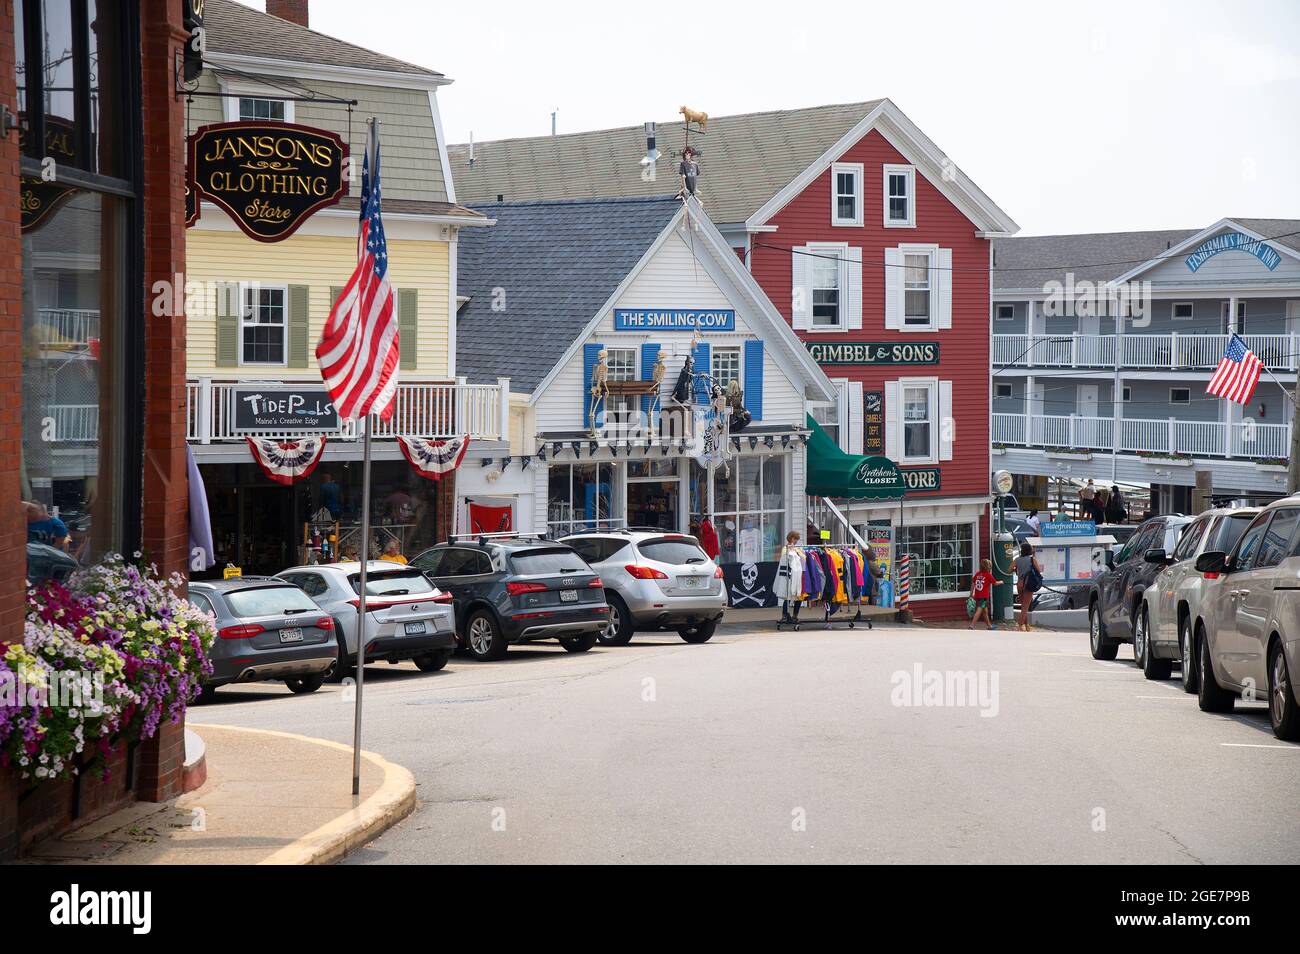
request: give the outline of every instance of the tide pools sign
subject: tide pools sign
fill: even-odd
[[[733,332],[736,326],[735,310],[729,309],[615,309],[614,314],[614,331],[670,331]]]
[[[1227,251],[1240,251],[1254,256],[1272,272],[1281,262],[1281,254],[1271,246],[1264,242],[1242,233],[1233,231],[1220,234],[1207,239],[1185,258],[1185,263],[1190,271],[1195,272],[1211,257]]]
[[[224,209],[247,235],[261,242],[275,242],[290,237],[314,212],[338,202],[348,192],[345,171],[349,149],[338,135],[329,131],[293,124],[270,121],[217,123],[200,127],[189,139],[188,170],[197,200],[205,198]]]

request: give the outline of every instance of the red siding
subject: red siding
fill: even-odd
[[[864,164],[864,226],[860,228],[833,227],[830,223],[830,172],[829,168],[769,221],[778,231],[752,235],[751,272],[787,320],[791,320],[792,282],[792,247],[812,242],[843,242],[863,248],[863,328],[839,333],[796,333],[805,340],[833,343],[861,340],[913,342],[940,341],[940,364],[921,366],[826,366],[827,375],[863,382],[864,389],[883,390],[885,381],[905,376],[933,376],[953,382],[954,459],[943,462],[940,492],[909,494],[909,498],[986,494],[989,490],[989,390],[990,332],[989,241],[975,237],[976,226],[917,170],[914,229],[883,228],[883,164],[904,164],[908,161],[878,132],[872,131],[836,161]],[[884,326],[884,249],[904,243],[933,243],[952,250],[952,329],[933,332],[887,332]]]

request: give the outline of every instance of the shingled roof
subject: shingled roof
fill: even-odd
[[[458,311],[456,369],[472,381],[489,382],[508,375],[514,392],[532,393],[682,207],[681,202],[668,197],[492,203],[475,208],[496,221],[494,227],[464,230],[460,236],[458,258],[458,292],[470,300]],[[504,291],[504,311],[494,310],[494,288]]]
[[[470,164],[468,144],[448,146],[458,200],[471,204],[494,201],[499,194],[509,201],[583,198],[593,196],[673,196],[681,186],[676,167],[687,139],[681,118],[657,124],[657,147],[661,154],[654,181],[643,181],[641,161],[647,147],[644,125],[552,136],[499,140],[474,144],[474,163]],[[699,190],[710,219],[719,224],[741,223],[806,169],[882,101],[873,101],[798,109],[709,117],[707,133],[691,132],[691,145],[700,151],[701,176]]]
[[[207,48],[210,52],[403,73],[431,77],[443,77],[439,72],[369,50],[230,0],[207,0],[204,15]]]

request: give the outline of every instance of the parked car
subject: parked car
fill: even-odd
[[[692,536],[661,531],[614,530],[582,532],[563,539],[601,576],[609,609],[607,628],[599,638],[603,645],[626,645],[637,630],[676,631],[687,643],[702,643],[711,638],[728,605],[721,568],[715,565]]]
[[[1292,496],[1268,505],[1251,522],[1230,551],[1206,551],[1195,559],[1195,569],[1204,575],[1204,590],[1193,630],[1194,649],[1198,663],[1198,702],[1202,711],[1223,712],[1232,710],[1238,693],[1252,699],[1266,686],[1273,733],[1282,740],[1300,741],[1300,711],[1293,674],[1300,672],[1300,521],[1300,496]]]
[[[569,652],[584,652],[590,649],[607,626],[609,608],[605,600],[602,580],[572,547],[554,541],[521,537],[461,539],[427,549],[409,562],[452,596],[459,642],[478,660],[502,659],[510,644],[554,638]]]
[[[364,662],[384,660],[394,664],[410,658],[423,673],[440,670],[447,664],[457,643],[450,595],[439,590],[419,570],[391,562],[371,561],[367,566]],[[333,619],[338,639],[336,677],[341,678],[350,673],[359,660],[358,609],[360,592],[360,561],[303,566],[282,571],[277,577],[297,586]]]
[[[1184,528],[1191,523],[1191,518],[1179,515],[1161,515],[1144,521],[1119,551],[1106,551],[1107,569],[1092,580],[1089,595],[1089,627],[1091,652],[1094,658],[1104,660],[1115,659],[1120,643],[1133,641],[1136,621],[1144,592],[1165,565],[1146,562],[1145,551],[1155,548],[1173,551]]]
[[[1157,585],[1146,587],[1135,631],[1135,656],[1148,679],[1167,679],[1171,675],[1173,662],[1181,661],[1182,688],[1189,693],[1197,692],[1196,666],[1186,647],[1190,644],[1192,621],[1199,616],[1205,577],[1195,570],[1194,558],[1207,551],[1230,551],[1260,508],[1252,508],[1223,508],[1206,511],[1187,526],[1172,552],[1159,548],[1148,549],[1144,557],[1148,562],[1168,565],[1157,577]]]
[[[219,634],[209,653],[215,671],[203,684],[204,701],[210,701],[217,687],[233,683],[282,680],[293,693],[310,693],[318,689],[338,658],[334,621],[299,588],[274,577],[238,577],[233,579],[190,582],[188,597],[199,608],[214,615]]]

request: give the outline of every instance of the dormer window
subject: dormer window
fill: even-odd
[[[852,163],[834,163],[831,170],[832,202],[831,212],[832,226],[863,226],[863,165]]]
[[[909,165],[884,165],[884,226],[889,227],[915,227],[915,168]]]

